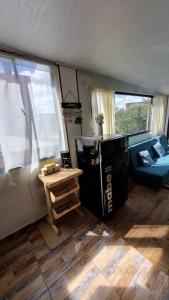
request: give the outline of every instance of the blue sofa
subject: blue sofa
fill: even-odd
[[[153,138],[146,141],[129,147],[129,167],[131,176],[137,181],[144,184],[159,187],[161,187],[169,183],[169,149],[167,141],[167,137],[164,135]],[[154,163],[149,166],[143,166],[139,157],[139,152],[144,150],[148,150],[150,152],[151,156],[154,161]],[[160,142],[163,146],[166,152],[166,156],[158,157],[154,150],[152,146],[159,140]]]

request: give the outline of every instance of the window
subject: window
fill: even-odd
[[[53,78],[50,66],[23,60],[5,57],[0,57],[0,165],[0,171],[4,170],[7,171],[12,168],[35,164],[42,158],[47,158],[52,156],[59,157],[61,150],[65,150],[66,146],[66,142],[64,130],[64,125],[62,119],[57,87],[54,86]]]
[[[120,93],[116,93],[115,96],[115,124],[116,134],[122,134],[131,135],[150,130],[151,118],[151,103],[152,97],[150,96],[133,95]]]

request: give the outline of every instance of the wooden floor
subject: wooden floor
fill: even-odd
[[[58,245],[56,249],[52,251],[48,249],[42,237],[37,225],[31,225],[24,231],[2,241],[0,248],[0,299],[55,299],[59,300],[66,299],[117,300],[115,299],[132,300],[161,299],[165,300],[169,299],[169,278],[165,271],[169,270],[168,236],[169,200],[169,190],[153,191],[142,186],[134,185],[130,193],[130,198],[126,204],[116,213],[113,219],[105,224],[101,223],[93,216],[86,214],[80,223],[76,223],[73,213],[70,216],[68,221],[74,228],[72,235],[68,237]]]
[[[139,185],[134,184],[130,190],[129,199],[123,207],[118,211],[115,214],[111,221],[106,223],[116,232],[118,237],[121,237],[125,239],[125,241],[134,247],[139,251],[147,258],[162,269],[169,274],[169,190],[165,189],[157,190]]]

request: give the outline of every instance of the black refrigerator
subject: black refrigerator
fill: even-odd
[[[106,219],[112,216],[116,209],[124,204],[128,197],[128,138],[124,136],[120,136],[112,138],[108,136],[104,136],[100,139],[96,137],[92,138],[81,137],[76,139],[77,160],[79,168],[83,170],[83,174],[80,178],[80,199],[82,204],[99,218]]]

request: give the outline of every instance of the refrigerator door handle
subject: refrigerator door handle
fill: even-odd
[[[101,189],[101,193],[102,207],[102,214],[103,218],[105,216],[104,205],[104,196],[103,185],[103,181],[102,166],[102,158],[101,147],[101,143],[99,143],[99,154],[100,160],[99,158],[100,164],[100,175]]]

